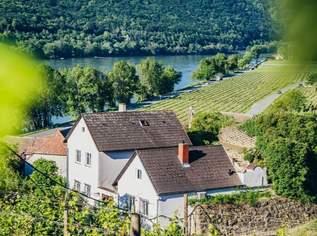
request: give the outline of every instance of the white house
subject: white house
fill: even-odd
[[[83,114],[73,127],[67,136],[68,158],[68,182],[70,186],[83,193],[97,199],[104,199],[110,197],[117,199],[117,189],[113,184],[116,179],[128,161],[137,149],[149,149],[158,148],[177,147],[178,143],[185,142],[191,144],[190,140],[176,116],[173,112],[134,112],[107,112],[101,113]]]
[[[174,216],[183,217],[184,201],[184,192],[193,197],[220,194],[236,191],[242,184],[238,176],[234,170],[233,166],[222,146],[209,146],[191,147],[187,144],[179,144],[178,149],[177,147],[165,148],[145,149],[136,151],[123,169],[114,183],[117,187],[119,199],[119,204],[123,207],[127,206],[130,209],[134,209],[150,218],[156,218],[158,223],[164,226],[168,224],[168,219],[161,217],[162,215],[170,217]]]
[[[192,143],[174,113],[165,111],[147,112],[133,111],[131,112],[111,112],[83,114],[73,127],[67,136],[68,156],[68,182],[71,187],[92,197],[99,200],[110,198],[115,199],[120,206],[140,213],[150,218],[162,215],[170,217],[176,215],[183,217],[183,194],[198,195],[224,193],[232,191],[242,184],[230,160],[222,146],[191,147]],[[158,222],[164,225],[168,222],[158,218]]]

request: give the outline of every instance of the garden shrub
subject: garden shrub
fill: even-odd
[[[216,113],[199,113],[194,119],[192,123],[192,127],[188,132],[188,134],[191,140],[194,145],[207,145],[211,144],[216,141],[218,141],[218,135],[220,131],[220,129],[232,123],[233,122],[232,118],[225,116],[218,112],[214,112]]]

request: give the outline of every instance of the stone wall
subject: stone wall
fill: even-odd
[[[277,229],[283,226],[293,227],[299,224],[305,223],[317,217],[317,205],[313,204],[301,204],[301,203],[283,198],[273,198],[273,199],[261,201],[256,204],[256,206],[252,207],[248,205],[237,206],[226,204],[221,204],[199,207],[195,211],[191,220],[191,232],[198,234],[208,235],[208,225],[212,224],[224,235],[274,235]]]

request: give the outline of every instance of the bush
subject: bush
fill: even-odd
[[[242,131],[246,132],[246,134],[252,137],[256,136],[258,133],[257,119],[255,118],[251,118],[253,119],[250,119],[245,122],[239,127]]]
[[[304,201],[315,201],[317,193],[317,116],[294,113],[277,113],[273,114],[268,114],[261,117],[261,126],[262,132],[257,138],[256,146],[265,160],[269,171],[269,175],[272,180],[274,190],[280,195]]]
[[[213,142],[218,140],[218,135],[220,131],[220,129],[232,123],[233,119],[226,116],[225,116],[220,113],[199,113],[194,119],[192,124],[192,128],[188,131],[188,134],[190,138],[194,145],[205,145],[212,144]]]
[[[253,148],[244,151],[244,160],[251,162],[249,163],[253,163],[257,166],[259,166],[264,167],[265,165],[263,158],[259,150],[255,148]]]

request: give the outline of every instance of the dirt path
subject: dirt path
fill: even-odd
[[[299,84],[300,83],[296,83],[284,88],[279,90],[280,91],[283,93],[280,93],[277,91],[270,95],[265,97],[259,101],[253,104],[249,111],[247,112],[246,113],[246,114],[254,116],[262,112],[268,107],[280,96],[284,93],[292,89],[296,88]]]

